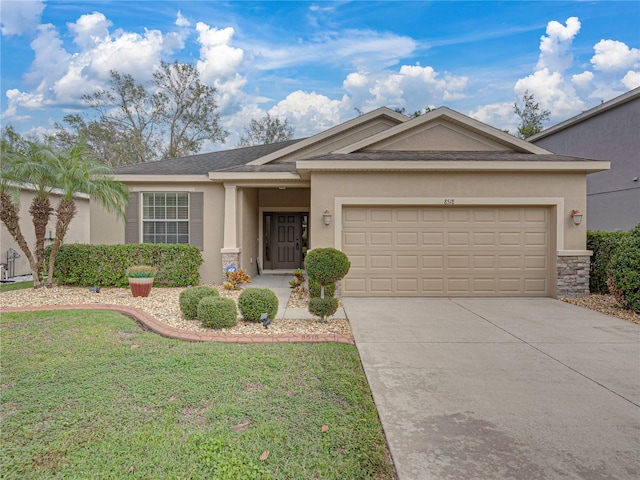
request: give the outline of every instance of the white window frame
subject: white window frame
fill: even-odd
[[[190,220],[191,216],[190,207],[190,196],[189,192],[179,191],[149,191],[147,192],[141,192],[141,205],[140,210],[141,228],[140,233],[142,243],[184,244],[190,244]],[[176,208],[180,208],[178,204],[178,198],[185,195],[187,199],[187,218],[182,219],[176,218],[167,218],[166,212],[167,208],[167,203],[166,199],[170,194],[176,197]],[[145,234],[145,224],[149,223],[163,223],[167,224],[172,223],[176,223],[176,231],[178,231],[178,224],[182,223],[187,225],[186,234],[169,234],[165,233],[160,235],[156,233],[150,234]],[[154,206],[150,208],[156,208],[156,200],[158,195],[164,195],[164,204],[165,214],[164,218],[145,218],[145,200],[150,196],[154,196]],[[169,236],[174,237],[175,241],[167,241]],[[178,241],[180,238],[186,236],[186,241]],[[157,240],[159,236],[164,237],[162,242]]]

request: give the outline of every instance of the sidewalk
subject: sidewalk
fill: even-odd
[[[317,318],[310,314],[308,310],[304,308],[287,308],[291,292],[289,282],[293,277],[289,274],[264,274],[253,277],[250,284],[245,285],[245,288],[255,287],[256,288],[268,288],[272,290],[278,298],[279,304],[278,312],[275,318],[288,319],[294,319],[309,320]],[[343,308],[338,308],[335,315],[329,318],[347,319],[347,317]]]

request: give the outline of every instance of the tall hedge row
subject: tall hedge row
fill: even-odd
[[[193,245],[173,244],[136,244],[114,245],[63,244],[56,258],[54,277],[59,284],[82,286],[101,286],[128,287],[128,280],[125,273],[130,265],[151,265],[157,267],[158,271],[156,275],[154,285],[172,287],[177,286],[198,285],[200,281],[199,268],[203,261],[200,250]]]
[[[619,242],[626,236],[627,232],[587,231],[587,249],[594,251],[591,259],[590,284],[590,293],[609,293],[607,282],[607,272],[609,271],[611,258],[614,253]]]

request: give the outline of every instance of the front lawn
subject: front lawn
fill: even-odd
[[[235,344],[191,343],[168,339],[141,330],[133,321],[116,313],[93,311],[67,311],[3,314],[1,323],[2,417],[0,477],[26,479],[66,478],[289,479],[395,479],[385,447],[381,425],[355,347],[335,344]]]

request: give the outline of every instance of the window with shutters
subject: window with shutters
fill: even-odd
[[[189,192],[144,192],[142,196],[142,242],[149,243],[189,244]]]

